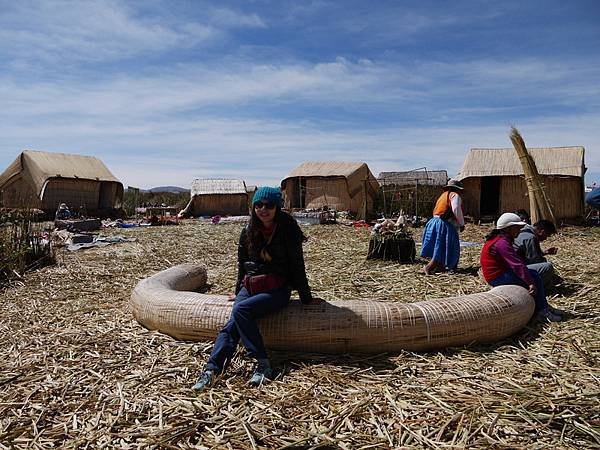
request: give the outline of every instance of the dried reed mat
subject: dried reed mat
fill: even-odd
[[[236,249],[242,224],[212,225],[189,219],[180,226],[106,230],[108,234],[135,237],[137,241],[78,252],[60,251],[57,264],[25,275],[24,283],[0,292],[0,446],[18,449],[176,449],[329,448],[404,448],[585,449],[599,446],[600,281],[597,254],[600,243],[600,229],[565,227],[546,244],[559,247],[559,254],[548,256],[565,282],[548,297],[552,305],[568,311],[569,321],[557,324],[530,324],[518,334],[499,343],[455,347],[440,352],[326,356],[306,353],[270,352],[271,360],[282,373],[277,380],[256,390],[247,384],[253,365],[240,349],[227,371],[209,391],[197,395],[190,389],[213,347],[210,343],[183,343],[160,333],[147,331],[133,319],[129,304],[131,290],[149,274],[186,262],[206,264],[210,282],[207,293],[225,294],[233,290],[236,274]],[[309,239],[304,248],[310,285],[315,295],[330,302],[350,298],[368,298],[397,305],[404,299],[426,300],[479,293],[489,289],[476,273],[480,247],[463,247],[457,274],[419,275],[424,261],[412,265],[365,259],[370,232],[337,225],[302,227]],[[461,239],[480,243],[490,228],[468,225]]]
[[[555,218],[545,193],[540,175],[539,174],[535,162],[527,150],[524,141],[516,128],[512,126],[510,138],[517,153],[524,171],[525,179],[528,189],[530,205],[530,215],[533,224],[542,219],[545,219],[555,223]]]
[[[325,302],[318,305],[303,305],[298,301],[292,301],[287,308],[260,321],[259,326],[266,345],[270,349],[332,353],[360,352],[365,353],[395,352],[402,350],[427,350],[476,342],[494,342],[512,335],[526,325],[534,311],[534,300],[522,286],[499,286],[487,292],[442,299],[400,304],[367,300],[344,300]],[[160,331],[178,339],[200,341],[214,338],[231,316],[232,304],[228,297],[187,291],[204,289],[207,278],[205,265],[182,264],[160,272],[140,282],[132,292],[131,305],[134,317],[147,328]]]

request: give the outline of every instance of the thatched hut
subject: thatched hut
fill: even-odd
[[[281,184],[285,197],[285,206],[289,208],[318,209],[324,206],[341,211],[349,211],[356,214],[358,218],[365,218],[373,214],[374,206],[379,190],[379,184],[364,162],[314,161],[302,163],[288,174]]]
[[[90,156],[24,150],[0,176],[0,205],[9,208],[37,208],[53,214],[61,202],[75,208],[84,207],[88,213],[95,213],[99,211],[107,211],[121,206],[123,195],[123,185],[98,158]]]
[[[246,190],[248,197],[248,209],[250,210],[252,207],[252,201],[255,193],[258,188],[256,185],[246,185]]]
[[[417,169],[417,170],[394,172],[381,172],[377,178],[382,190],[382,205],[380,205],[386,216],[392,216],[401,211],[410,215],[419,215],[423,216],[430,215],[437,199],[441,193],[448,180],[447,170],[437,170],[429,171],[425,169]]]
[[[492,149],[477,148],[469,150],[457,179],[461,180],[465,188],[463,196],[465,214],[477,218],[494,218],[503,212],[521,209],[529,210],[528,191],[520,161],[514,149]],[[542,178],[546,194],[556,219],[578,219],[583,216],[584,206],[583,201],[585,165],[583,147],[557,147],[553,148],[532,148],[528,149]]]
[[[191,198],[186,208],[179,213],[183,216],[191,216],[195,217],[202,216],[227,215],[248,215],[249,213],[247,189],[244,180],[226,179],[196,179],[192,182],[191,191]]]

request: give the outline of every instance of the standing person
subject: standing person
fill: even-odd
[[[460,255],[460,249],[459,232],[463,231],[465,225],[462,208],[462,199],[460,194],[464,188],[459,181],[450,179],[444,189],[444,191],[437,200],[433,212],[433,218],[428,221],[423,231],[421,255],[432,259],[423,269],[424,273],[428,275],[438,270],[445,270],[454,271],[457,267]]]
[[[556,227],[553,222],[543,219],[532,225],[526,225],[521,229],[519,234],[514,241],[514,247],[518,254],[523,257],[528,268],[536,271],[542,279],[546,291],[551,287],[555,272],[552,263],[547,261],[545,255],[554,255],[559,250],[555,247],[551,247],[543,251],[539,243],[544,241],[549,237],[556,233]]]
[[[483,275],[487,283],[492,286],[509,285],[519,285],[527,288],[535,300],[537,319],[546,321],[557,322],[563,319],[559,311],[551,307],[546,300],[543,282],[537,272],[527,268],[524,261],[516,252],[513,246],[513,241],[518,235],[522,227],[526,224],[515,213],[503,213],[498,220],[496,226],[486,238],[486,241],[482,249],[480,259]]]
[[[296,289],[303,304],[320,303],[321,300],[312,297],[305,271],[302,244],[307,239],[294,218],[281,210],[282,196],[280,189],[272,187],[260,187],[254,194],[250,223],[242,230],[238,247],[238,273],[234,303],[230,319],[217,336],[211,355],[204,369],[193,388],[198,392],[213,384],[216,375],[221,374],[232,357],[240,340],[245,347],[249,356],[257,360],[257,367],[249,382],[252,385],[258,386],[274,377],[260,331],[256,322],[260,318],[276,312],[288,305],[292,289]]]

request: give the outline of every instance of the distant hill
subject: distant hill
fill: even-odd
[[[165,192],[172,193],[189,193],[190,191],[191,190],[175,186],[161,186],[157,187],[154,187],[148,190],[148,192],[155,193]]]

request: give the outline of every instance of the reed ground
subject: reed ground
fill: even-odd
[[[564,281],[549,301],[570,313],[567,322],[556,324],[531,323],[515,337],[495,344],[444,349],[437,352],[364,355],[273,354],[273,360],[283,373],[277,381],[257,389],[246,385],[253,367],[240,350],[225,377],[212,389],[199,395],[189,390],[211,349],[211,343],[184,343],[142,328],[132,317],[127,301],[135,283],[155,272],[183,262],[202,262],[207,264],[212,293],[227,293],[233,290],[236,266],[235,256],[240,224],[206,225],[191,220],[180,226],[106,231],[134,238],[138,241],[77,252],[58,251],[58,264],[29,274],[24,282],[0,293],[0,448],[292,448],[598,448],[600,444],[600,263],[600,228],[565,228],[547,244],[560,247],[559,253],[551,258]],[[403,265],[366,259],[369,231],[337,225],[305,227],[310,239],[305,248],[307,269],[313,292],[324,299],[370,298],[393,302],[406,302],[478,292],[488,289],[477,275],[479,246],[463,247],[459,273],[421,276],[422,263]],[[489,227],[468,225],[463,240],[481,242]],[[420,242],[420,229],[415,229],[415,239]]]

